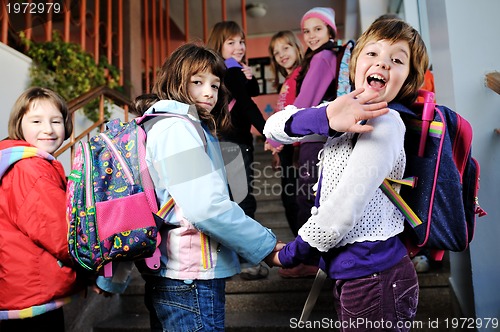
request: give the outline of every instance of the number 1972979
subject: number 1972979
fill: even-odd
[[[62,11],[62,7],[61,3],[55,2],[38,2],[9,2],[6,4],[7,14],[47,14],[51,13],[58,14]]]

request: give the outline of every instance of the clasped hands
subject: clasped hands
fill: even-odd
[[[275,247],[271,253],[264,259],[264,262],[270,267],[282,267],[282,265],[279,259],[278,254],[279,252],[286,244],[280,241],[278,241],[275,246]]]

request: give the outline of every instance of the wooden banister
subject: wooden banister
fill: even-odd
[[[98,97],[103,96],[109,98],[117,104],[131,106],[132,104],[131,100],[127,97],[118,91],[110,88],[106,86],[101,86],[91,90],[84,94],[68,102],[68,110],[72,113],[81,108],[92,101]]]
[[[70,114],[73,118],[73,123],[75,119],[75,112],[88,104],[98,98],[100,98],[100,105],[98,110],[99,114],[99,120],[91,125],[76,137],[74,131],[70,136],[69,141],[53,154],[56,158],[69,149],[71,149],[71,159],[74,155],[74,145],[81,140],[88,136],[94,129],[99,128],[103,129],[103,126],[106,120],[104,118],[104,100],[110,100],[115,104],[122,107],[124,110],[124,115],[125,121],[128,121],[128,111],[132,103],[130,99],[121,93],[106,86],[101,86],[91,90],[84,94],[68,102],[68,109]]]

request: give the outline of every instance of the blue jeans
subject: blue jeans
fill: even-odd
[[[185,332],[200,331],[224,331],[225,317],[225,279],[184,281],[152,276],[143,276],[146,282],[145,291],[145,302],[150,314],[151,331],[174,332],[181,331]]]
[[[416,314],[418,302],[419,290],[418,279],[413,265],[409,257],[405,256],[402,260],[390,269],[364,277],[347,280],[336,280],[334,290],[334,301],[338,318],[342,325],[341,331],[409,331]]]

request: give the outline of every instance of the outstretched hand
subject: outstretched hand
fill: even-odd
[[[326,110],[330,128],[338,132],[350,132],[363,133],[373,130],[373,126],[359,124],[360,121],[374,118],[386,114],[389,110],[387,107],[387,102],[368,103],[378,96],[377,93],[360,95],[364,92],[364,88],[359,88],[350,93],[337,98],[328,105]]]

